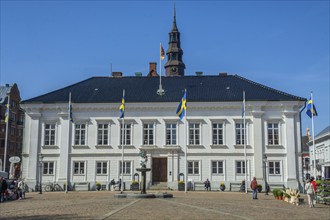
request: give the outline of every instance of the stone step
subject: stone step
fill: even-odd
[[[157,182],[150,186],[150,190],[166,190],[168,189],[167,182]]]

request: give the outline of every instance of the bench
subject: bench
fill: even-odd
[[[76,182],[78,183],[74,183],[74,187],[75,191],[89,191],[90,187],[90,184],[87,182]]]
[[[119,186],[119,182],[117,182],[114,184],[109,183],[109,187],[111,191],[120,191],[121,190]],[[124,191],[126,189],[125,185],[125,181],[124,184]]]
[[[240,183],[230,183],[230,187],[229,191],[232,191],[233,188],[237,189],[237,187],[239,192],[244,192],[245,191],[245,187],[241,185],[243,184]]]
[[[199,190],[206,190],[205,185],[205,183],[203,182],[194,182],[193,189],[194,191]],[[211,183],[210,185],[210,191],[211,189]]]

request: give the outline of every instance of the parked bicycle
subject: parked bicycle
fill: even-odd
[[[59,191],[63,191],[63,189],[59,184],[55,183],[49,183],[49,184],[45,186],[45,190],[46,192]]]

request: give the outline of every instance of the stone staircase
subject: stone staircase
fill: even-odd
[[[154,182],[154,184],[150,186],[150,190],[168,190],[167,183],[168,182]]]

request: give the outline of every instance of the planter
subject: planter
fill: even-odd
[[[131,190],[134,191],[139,191],[139,184],[132,184],[131,186]]]
[[[221,185],[220,188],[221,191],[224,191],[225,190],[225,186],[223,185]]]
[[[184,191],[185,189],[185,185],[183,184],[178,184],[178,190],[180,191]]]
[[[257,186],[257,191],[260,193],[262,190],[262,186]]]
[[[99,192],[101,188],[101,187],[99,184],[97,187],[96,185],[96,188]]]

